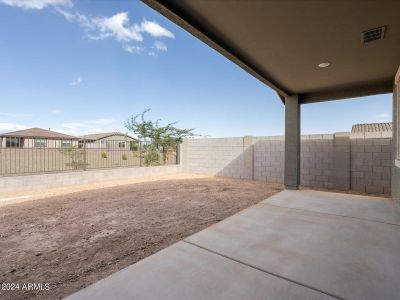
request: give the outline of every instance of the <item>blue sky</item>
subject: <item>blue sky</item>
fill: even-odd
[[[76,135],[99,132],[120,131],[126,132],[123,123],[131,115],[139,113],[148,108],[152,109],[149,117],[167,122],[178,120],[181,127],[196,128],[196,133],[213,137],[255,135],[281,135],[284,131],[284,107],[273,91],[215,51],[141,2],[133,0],[74,1],[70,0],[0,0],[0,103],[0,133],[32,127],[41,127]],[[342,100],[302,106],[302,134],[325,133],[350,130],[354,123],[391,121],[391,94],[342,101]]]

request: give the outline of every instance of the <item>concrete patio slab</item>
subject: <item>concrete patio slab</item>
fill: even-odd
[[[286,299],[336,299],[308,288],[274,276],[228,259],[184,242],[179,242],[174,245],[115,274],[67,298],[71,300],[92,299],[100,300],[105,299],[169,299],[173,300],[186,299],[196,300],[209,299],[278,299],[284,294]]]
[[[397,299],[400,294],[400,226],[382,223],[282,207],[265,204],[259,204],[256,209],[248,209],[186,239],[189,242],[233,259],[316,289],[324,291],[339,298],[348,299]]]
[[[307,191],[284,191],[194,235],[71,296],[67,299],[254,299],[323,299],[331,297],[338,299],[398,299],[400,292],[400,225],[396,225],[399,217],[396,210],[390,212],[388,199],[344,194]],[[388,216],[384,213],[389,209]]]
[[[298,191],[286,190],[261,202],[280,206],[307,210],[324,213],[333,214],[369,220],[373,220],[381,222],[400,225],[400,209],[391,198],[365,196],[352,194],[335,193],[331,192],[307,190]]]

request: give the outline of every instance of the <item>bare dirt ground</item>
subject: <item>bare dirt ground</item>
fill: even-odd
[[[0,206],[0,279],[3,288],[9,288],[8,283],[19,283],[19,290],[9,291],[0,290],[0,299],[58,299],[66,296],[154,253],[174,243],[278,192],[282,189],[281,185],[262,182],[237,180],[224,178],[198,178],[144,182],[115,187],[84,191],[39,199],[31,201]],[[49,283],[49,291],[21,291],[28,287],[27,283],[42,283],[42,289],[46,289],[45,283]]]

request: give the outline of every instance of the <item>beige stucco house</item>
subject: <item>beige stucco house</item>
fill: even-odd
[[[106,149],[110,150],[112,149],[117,150],[115,149],[122,150],[137,150],[139,145],[138,140],[126,134],[119,132],[110,132],[108,133],[89,134],[80,137],[79,144],[81,148],[86,143],[86,148],[91,149],[95,148],[98,149]]]
[[[73,146],[77,146],[79,138],[77,137],[49,130],[38,128],[31,128],[23,130],[0,134],[0,147],[3,148],[67,148]]]

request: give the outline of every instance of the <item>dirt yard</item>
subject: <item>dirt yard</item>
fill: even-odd
[[[172,244],[280,191],[282,186],[260,182],[220,178],[204,178],[202,179],[173,180],[138,183],[122,186],[80,192],[20,203],[7,205],[0,207],[0,273],[2,285],[0,293],[0,299],[57,299],[68,295],[156,252]],[[35,283],[42,291],[25,291],[29,287],[26,283]],[[11,287],[10,283],[19,284],[19,290],[5,291]]]

